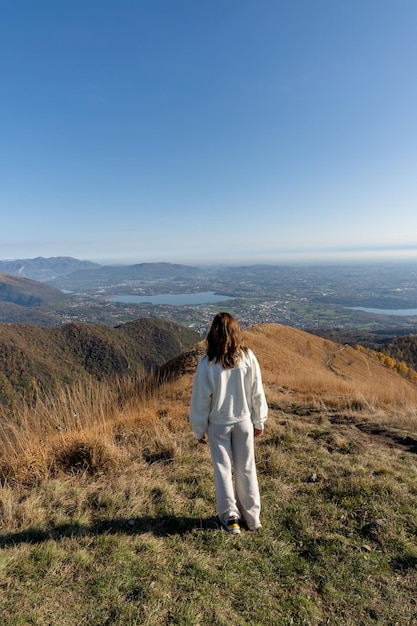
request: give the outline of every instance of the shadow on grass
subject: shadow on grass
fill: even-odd
[[[391,562],[391,566],[394,570],[403,572],[407,570],[411,570],[413,569],[417,570],[417,556],[414,554],[408,554],[400,556]]]
[[[166,537],[172,535],[184,535],[192,531],[207,530],[215,530],[220,528],[220,523],[216,517],[205,518],[207,519],[170,516],[163,516],[159,517],[145,517],[125,519],[124,518],[98,521],[90,525],[85,525],[74,523],[64,524],[46,529],[29,528],[20,532],[0,535],[0,549],[25,543],[36,544],[51,540],[58,540],[63,538],[121,534],[131,535],[149,533],[159,537]]]

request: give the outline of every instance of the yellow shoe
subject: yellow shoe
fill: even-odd
[[[229,533],[234,534],[240,534],[241,532],[239,524],[239,519],[236,517],[234,517],[229,519],[225,526],[226,529]]]

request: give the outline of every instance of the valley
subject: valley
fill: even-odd
[[[331,265],[321,266],[307,265],[289,266],[263,265],[232,267],[195,267],[156,263],[114,268],[110,267],[67,274],[48,282],[55,288],[72,292],[74,306],[63,315],[61,321],[86,321],[109,324],[129,321],[141,317],[151,317],[170,320],[185,325],[202,334],[206,332],[213,316],[220,308],[225,308],[237,316],[243,326],[261,323],[280,323],[308,330],[328,328],[359,329],[365,331],[387,330],[413,332],[417,329],[417,317],[412,315],[387,315],[355,310],[351,307],[372,307],[376,309],[413,309],[417,307],[417,264]],[[123,296],[155,296],[159,294],[196,294],[206,292],[225,296],[224,302],[176,305],[126,302],[114,302],[113,298]]]
[[[122,266],[101,266],[58,256],[57,258],[16,261],[0,267],[14,274],[0,274],[0,324],[20,323],[49,327],[80,323],[114,327],[145,318],[178,324],[199,335],[205,335],[216,312],[224,308],[236,316],[243,327],[266,323],[276,323],[297,328],[352,345],[359,343],[372,349],[402,336],[413,336],[417,331],[417,263],[393,263],[337,265],[295,265],[211,266],[201,267],[167,263],[144,263]],[[390,355],[403,360],[402,349]],[[404,359],[415,369],[416,358]]]

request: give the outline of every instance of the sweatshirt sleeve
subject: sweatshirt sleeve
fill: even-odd
[[[191,400],[190,415],[190,423],[197,439],[202,439],[207,430],[212,398],[212,391],[208,374],[208,357],[203,357],[198,364],[193,384]]]
[[[252,410],[251,419],[255,428],[263,430],[265,421],[267,420],[268,412],[268,408],[263,386],[261,372],[259,364],[253,352],[250,352],[250,354],[252,365]]]

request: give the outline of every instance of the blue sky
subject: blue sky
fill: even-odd
[[[163,261],[187,263],[234,263],[417,258],[417,1],[411,0],[176,0],[3,0],[0,24],[0,258],[29,258],[37,256],[71,256],[108,263]]]

